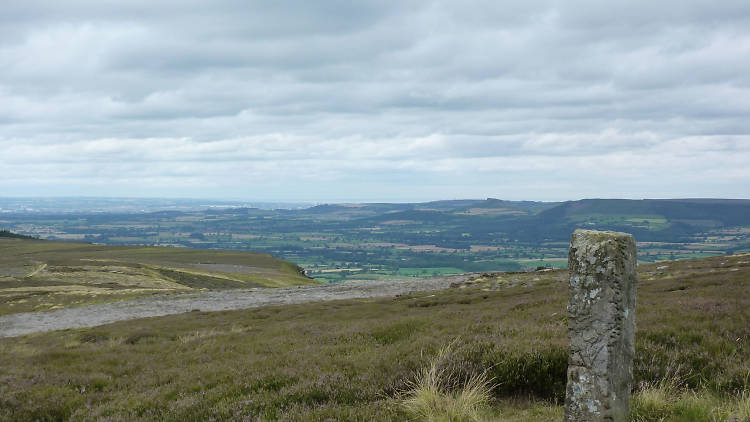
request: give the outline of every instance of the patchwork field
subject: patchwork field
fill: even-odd
[[[168,246],[265,252],[305,267],[306,274],[323,282],[333,283],[349,280],[434,276],[484,271],[520,271],[542,267],[562,268],[566,265],[570,234],[578,228],[621,231],[633,234],[638,241],[639,260],[643,262],[695,258],[750,251],[750,200],[585,200],[560,203],[517,202],[489,199],[412,203],[332,204],[296,209],[264,209],[237,207],[149,212],[119,212],[116,208],[103,212],[42,211],[50,204],[25,204],[31,210],[0,211],[0,228],[48,239],[82,240],[104,244]]]
[[[486,274],[483,278],[442,291],[404,295],[392,298],[336,301],[210,313],[199,312],[122,322],[95,328],[0,339],[0,420],[194,421],[203,420],[387,421],[425,420],[405,405],[420,382],[420,370],[434,363],[451,379],[438,385],[437,404],[448,403],[472,376],[484,373],[491,378],[489,401],[480,403],[475,414],[455,420],[535,421],[561,419],[567,360],[567,273],[563,269],[525,273]],[[641,264],[639,272],[633,421],[746,421],[750,413],[750,255],[743,254],[674,262]]]
[[[317,283],[304,276],[296,265],[265,254],[234,251],[202,250],[181,248],[112,246],[24,239],[0,238],[0,314],[55,309],[89,303],[133,298],[145,295],[191,291],[205,289],[225,289],[263,286],[272,287],[311,284]]]

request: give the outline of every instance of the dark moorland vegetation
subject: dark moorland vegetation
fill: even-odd
[[[750,250],[750,200],[587,200],[558,203],[518,202],[488,199],[444,201],[410,204],[348,204],[322,205],[302,209],[212,208],[196,210],[146,212],[142,213],[117,211],[89,213],[7,212],[0,214],[0,226],[44,238],[128,245],[160,245],[259,251],[302,265],[309,275],[320,280],[334,282],[349,279],[416,277],[483,271],[517,271],[541,266],[566,267],[569,236],[577,227],[631,232],[639,242],[639,259],[644,262],[702,257]]]
[[[0,238],[4,238],[25,239],[35,239],[35,237],[26,235],[24,235],[12,232],[8,230],[0,230]]]
[[[238,420],[379,420],[410,420],[401,404],[401,393],[443,345],[456,341],[444,364],[458,380],[486,370],[493,378],[491,416],[515,420],[548,420],[560,417],[567,361],[567,330],[566,326],[567,272],[560,270],[490,276],[464,288],[385,299],[337,301],[226,312],[187,314],[122,322],[95,328],[0,339],[0,420],[147,420],[170,421]],[[637,391],[667,379],[690,398],[684,405],[658,407],[647,395],[635,396],[639,420],[710,421],[709,413],[700,413],[699,404],[727,402],[748,393],[750,378],[750,254],[639,265],[635,375]]]

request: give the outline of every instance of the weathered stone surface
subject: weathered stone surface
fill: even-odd
[[[572,237],[569,255],[570,280],[568,314],[570,345],[565,415],[566,421],[628,421],[634,342],[637,274],[636,270],[637,260],[635,241],[632,235],[624,233],[583,230],[576,230]]]

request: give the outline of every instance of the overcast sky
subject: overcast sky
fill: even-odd
[[[508,199],[557,200],[591,197],[660,198],[683,197],[750,197],[750,4],[747,0],[511,1],[309,1],[3,0],[0,4],[0,196],[57,195],[90,196],[190,197],[285,201],[399,201],[494,197]]]

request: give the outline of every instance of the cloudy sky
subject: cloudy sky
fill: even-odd
[[[286,201],[398,201],[493,197],[509,199],[555,200],[594,197],[750,197],[750,4],[747,0],[513,1],[335,1],[71,0],[61,1],[5,0],[0,3],[0,196],[93,196],[186,197]]]

